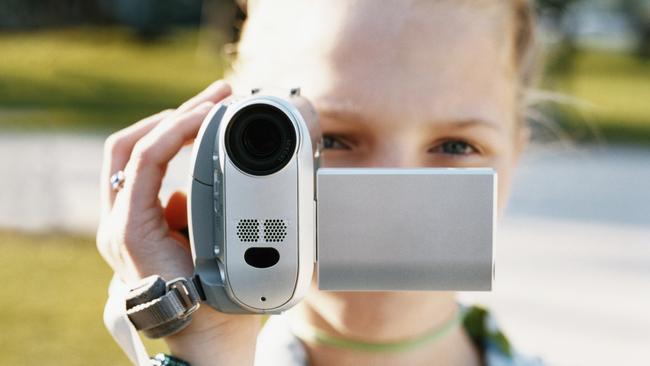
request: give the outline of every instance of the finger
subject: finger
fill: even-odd
[[[186,204],[187,202],[187,198],[185,193],[180,191],[175,191],[170,197],[164,211],[165,217],[166,220],[170,229],[178,231],[185,229],[188,225],[187,210]]]
[[[110,136],[105,142],[104,163],[101,175],[101,199],[102,215],[108,214],[113,204],[115,197],[115,193],[111,186],[109,181],[112,174],[124,169],[135,145],[137,141],[149,132],[164,119],[175,115],[177,116],[188,111],[205,102],[211,102],[215,103],[230,95],[231,89],[228,84],[221,80],[213,83],[204,90],[183,104],[175,110],[168,110],[147,118]],[[191,139],[185,143],[192,143]]]
[[[180,115],[195,108],[205,102],[209,102],[216,103],[220,101],[231,94],[231,86],[222,80],[220,80],[213,83],[201,92],[184,103],[176,109],[176,114]]]
[[[170,234],[180,245],[180,246],[189,251],[190,249],[190,244],[188,236],[186,236],[188,226],[187,207],[186,205],[187,201],[186,193],[179,191],[175,191],[170,197],[164,211],[166,221],[170,230]]]
[[[174,118],[170,118],[160,124],[138,142],[134,148],[129,161],[125,169],[125,174],[127,178],[123,191],[134,213],[158,206],[158,195],[167,165],[188,140],[195,138],[204,119],[214,104],[210,102],[205,102],[194,109]]]
[[[149,132],[165,118],[171,114],[173,110],[167,110],[146,118],[132,125],[113,134],[107,138],[104,144],[104,154],[100,185],[101,187],[101,199],[102,215],[109,213],[115,197],[115,193],[110,183],[110,179],[111,175],[124,168],[131,154],[133,148],[137,141]]]

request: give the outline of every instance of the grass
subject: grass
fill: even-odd
[[[580,106],[566,106],[555,109],[561,123],[571,131],[585,130],[585,126],[592,125],[609,141],[620,142],[632,142],[650,144],[650,69],[650,61],[643,61],[625,54],[592,51],[578,53],[568,73],[558,76],[550,75],[549,80],[553,81],[552,86],[554,90],[574,98]]]
[[[212,42],[195,30],[179,30],[156,42],[145,43],[136,39],[125,30],[117,28],[78,28],[65,30],[52,30],[23,33],[0,33],[0,127],[27,130],[114,130],[160,110],[177,105],[222,75],[227,64]],[[600,130],[607,140],[617,142],[632,142],[650,144],[650,107],[646,104],[650,97],[650,62],[644,63],[629,55],[591,51],[578,53],[572,64],[571,72],[560,75],[550,75],[553,89],[588,103],[590,108],[553,107],[551,115],[580,140],[594,137],[588,134],[578,135],[590,125]]]
[[[129,363],[103,326],[102,317],[103,305],[106,299],[106,289],[112,273],[96,251],[94,241],[90,238],[59,234],[39,235],[0,231],[0,278],[4,279],[0,298],[0,365],[44,365],[55,364],[71,366],[76,365],[128,365]],[[162,342],[146,342],[151,353],[165,351]]]
[[[149,114],[177,105],[223,75],[224,59],[216,56],[217,52],[201,40],[198,31],[178,30],[168,37],[152,43],[137,41],[128,31],[116,28],[100,29],[94,28],[82,29],[43,31],[27,33],[1,33],[0,38],[0,124],[5,127],[24,129],[55,129],[110,130],[127,125]]]

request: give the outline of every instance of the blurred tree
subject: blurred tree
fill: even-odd
[[[91,22],[95,23],[99,23],[107,21],[111,17],[103,12],[97,1],[87,0],[0,0],[0,29],[20,29],[53,26],[58,26]]]
[[[115,19],[118,23],[127,25],[135,29],[140,37],[146,40],[154,39],[163,35],[169,30],[171,26],[181,24],[199,24],[201,17],[201,12],[202,0],[140,0],[136,1],[130,0],[99,0],[107,12],[113,11]]]
[[[638,37],[637,50],[637,55],[641,58],[647,61],[650,60],[650,1],[646,0],[621,0],[621,8],[628,18]]]
[[[41,27],[56,27],[85,24],[121,24],[131,27],[144,38],[154,38],[164,34],[172,25],[185,24],[199,25],[201,17],[202,0],[0,0],[0,29],[27,29]]]
[[[166,33],[169,27],[171,18],[170,0],[140,0],[136,1],[126,0],[105,0],[104,3],[109,3],[114,12],[119,23],[128,25],[135,29],[140,37],[146,40],[155,39]]]
[[[559,39],[558,45],[554,48],[552,57],[549,57],[546,65],[547,71],[550,75],[561,77],[565,77],[573,72],[575,57],[578,51],[576,42],[575,35],[571,28],[572,24],[568,17],[568,11],[573,4],[580,0],[537,0],[538,11],[545,22],[549,23],[550,28],[556,32]]]

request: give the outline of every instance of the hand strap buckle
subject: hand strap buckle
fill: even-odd
[[[159,338],[168,336],[178,332],[187,326],[191,320],[191,316],[200,306],[201,297],[196,283],[190,278],[177,278],[166,283],[160,276],[153,275],[142,279],[137,286],[131,289],[127,295],[126,302],[127,316],[136,329],[143,332],[148,338]]]
[[[197,290],[192,281],[185,278],[177,278],[167,283],[166,287],[168,291],[174,291],[177,293],[185,308],[185,310],[181,317],[185,318],[189,316],[199,308],[200,304],[200,297]]]

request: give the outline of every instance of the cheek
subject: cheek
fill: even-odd
[[[321,155],[321,167],[361,167],[365,166],[365,159],[361,157],[354,156],[353,154],[348,154],[332,153],[328,152],[328,153]]]
[[[362,148],[355,151],[348,151],[344,150],[340,151],[332,150],[323,152],[321,156],[321,166],[326,167],[369,167],[377,164],[372,163],[381,155],[372,149],[368,148]]]
[[[509,197],[511,185],[516,176],[516,171],[521,155],[523,152],[530,139],[530,133],[525,127],[524,129],[515,133],[516,137],[514,138],[508,138],[504,144],[508,148],[504,148],[498,166],[495,167],[498,173],[498,211],[500,216],[502,216],[506,208]]]
[[[511,179],[510,170],[500,170],[498,176],[498,201],[497,199],[498,208],[497,206],[499,216],[502,216],[506,208],[509,195]]]
[[[516,162],[512,154],[508,154],[497,161],[493,166],[496,170],[498,175],[497,182],[497,207],[499,216],[502,216],[506,208],[509,196],[511,184],[515,169],[515,164]]]

